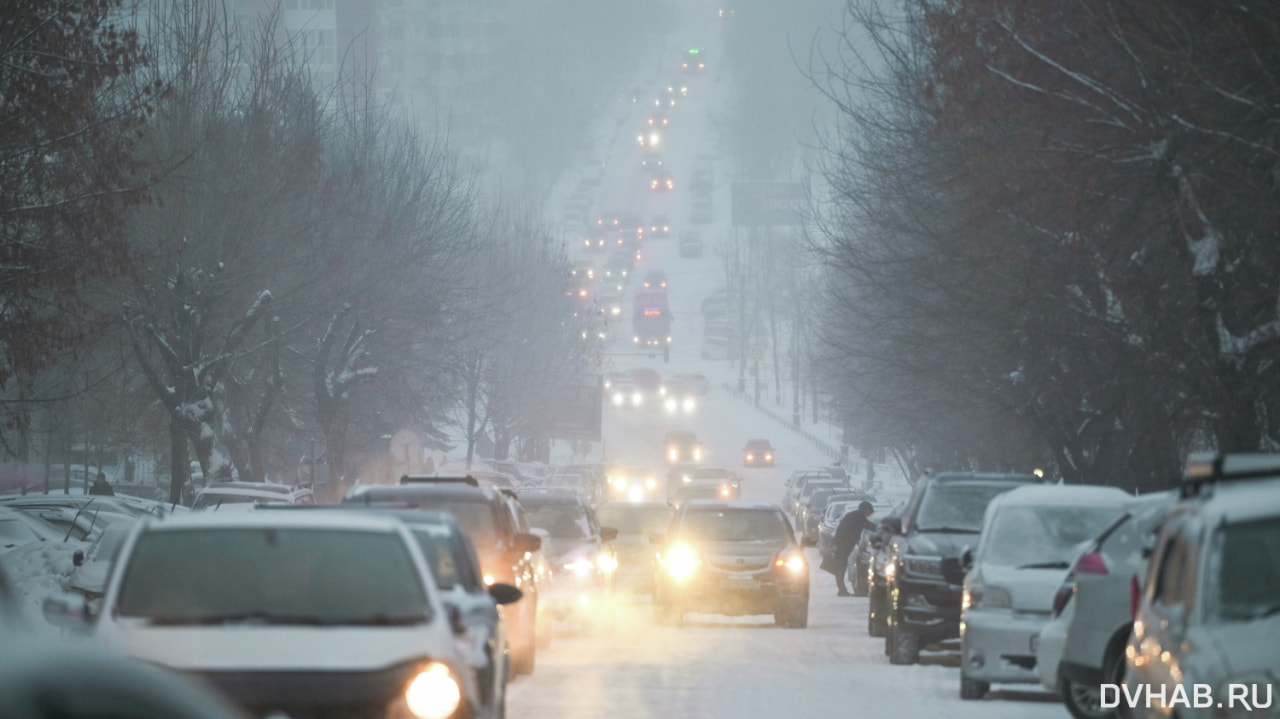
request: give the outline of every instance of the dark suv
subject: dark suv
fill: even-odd
[[[965,574],[959,558],[965,548],[976,546],[987,506],[999,493],[1042,481],[1033,475],[950,473],[924,476],[916,484],[900,520],[885,519],[892,534],[886,552],[885,576],[888,602],[888,623],[885,648],[892,664],[915,664],[923,645],[960,637],[961,593]]]
[[[773,614],[777,625],[803,629],[807,624],[809,589],[809,569],[801,546],[796,542],[793,529],[779,506],[735,501],[690,500],[679,507],[665,536],[651,538],[662,546],[654,564],[654,611],[656,623],[681,625],[685,611],[734,615]]]
[[[513,585],[521,590],[523,598],[503,610],[509,631],[512,671],[516,674],[531,674],[534,668],[536,647],[535,634],[538,612],[538,588],[533,556],[541,547],[541,539],[536,535],[520,531],[500,490],[482,486],[474,477],[405,476],[399,485],[363,485],[353,488],[343,500],[343,504],[360,504],[368,506],[387,504],[445,511],[453,515],[469,536],[478,554],[486,585],[500,583]]]

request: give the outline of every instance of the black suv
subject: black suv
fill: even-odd
[[[536,646],[535,634],[538,614],[538,588],[532,555],[541,549],[541,539],[536,535],[520,531],[500,490],[483,486],[473,477],[404,476],[400,485],[363,485],[353,488],[343,500],[343,504],[358,504],[369,506],[388,504],[437,510],[451,513],[469,536],[478,554],[486,586],[498,583],[514,585],[524,596],[503,613],[509,628],[512,670],[516,674],[530,674],[534,670]]]
[[[731,615],[773,614],[777,625],[803,629],[807,624],[809,589],[809,569],[801,546],[796,542],[793,529],[779,506],[733,501],[692,500],[680,505],[665,536],[650,538],[662,546],[654,564],[654,620],[660,624],[682,624],[684,612],[704,612]]]
[[[959,558],[965,548],[977,545],[987,504],[999,494],[1041,480],[1033,475],[999,474],[947,473],[925,476],[918,481],[899,521],[885,520],[893,535],[889,541],[884,572],[889,606],[885,649],[892,664],[915,664],[923,645],[960,637],[961,593],[965,574]]]

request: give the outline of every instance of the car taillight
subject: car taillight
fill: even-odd
[[[1130,590],[1131,618],[1136,620],[1136,616],[1140,602],[1141,596],[1141,588],[1136,574],[1131,577]]]
[[[1052,605],[1052,616],[1056,618],[1060,615],[1074,594],[1075,588],[1073,584],[1065,584],[1059,588],[1055,595]]]
[[[1077,561],[1075,566],[1074,571],[1079,574],[1105,575],[1109,574],[1109,569],[1105,560],[1101,553],[1094,551],[1081,555]]]

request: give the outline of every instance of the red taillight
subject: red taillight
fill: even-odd
[[[1060,615],[1074,594],[1075,589],[1073,584],[1064,584],[1057,592],[1053,600],[1052,609],[1052,616],[1056,618]]]
[[[1080,556],[1076,563],[1074,571],[1079,574],[1105,575],[1109,574],[1109,569],[1104,558],[1101,553],[1096,551],[1084,554]]]
[[[1140,602],[1141,596],[1141,588],[1136,574],[1131,577],[1130,590],[1131,618],[1136,620],[1136,616]]]

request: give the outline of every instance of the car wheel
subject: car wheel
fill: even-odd
[[[891,627],[889,635],[889,655],[891,664],[898,665],[909,665],[918,663],[920,648],[920,636],[910,629],[895,626]]]
[[[796,603],[791,610],[788,625],[790,628],[801,629],[807,628],[808,608],[807,596],[806,598]]]
[[[984,698],[990,687],[989,683],[967,678],[962,673],[960,684],[960,698],[964,700],[978,700]]]
[[[1076,719],[1113,719],[1117,716],[1116,712],[1109,710],[1103,710],[1100,705],[1100,691],[1098,686],[1074,682],[1066,677],[1062,677],[1059,684],[1059,692],[1068,711]]]
[[[881,605],[882,601],[878,600],[878,593],[872,592],[870,598],[868,610],[868,625],[867,627],[868,635],[874,638],[880,638],[885,637],[887,633],[884,618],[884,610]]]

